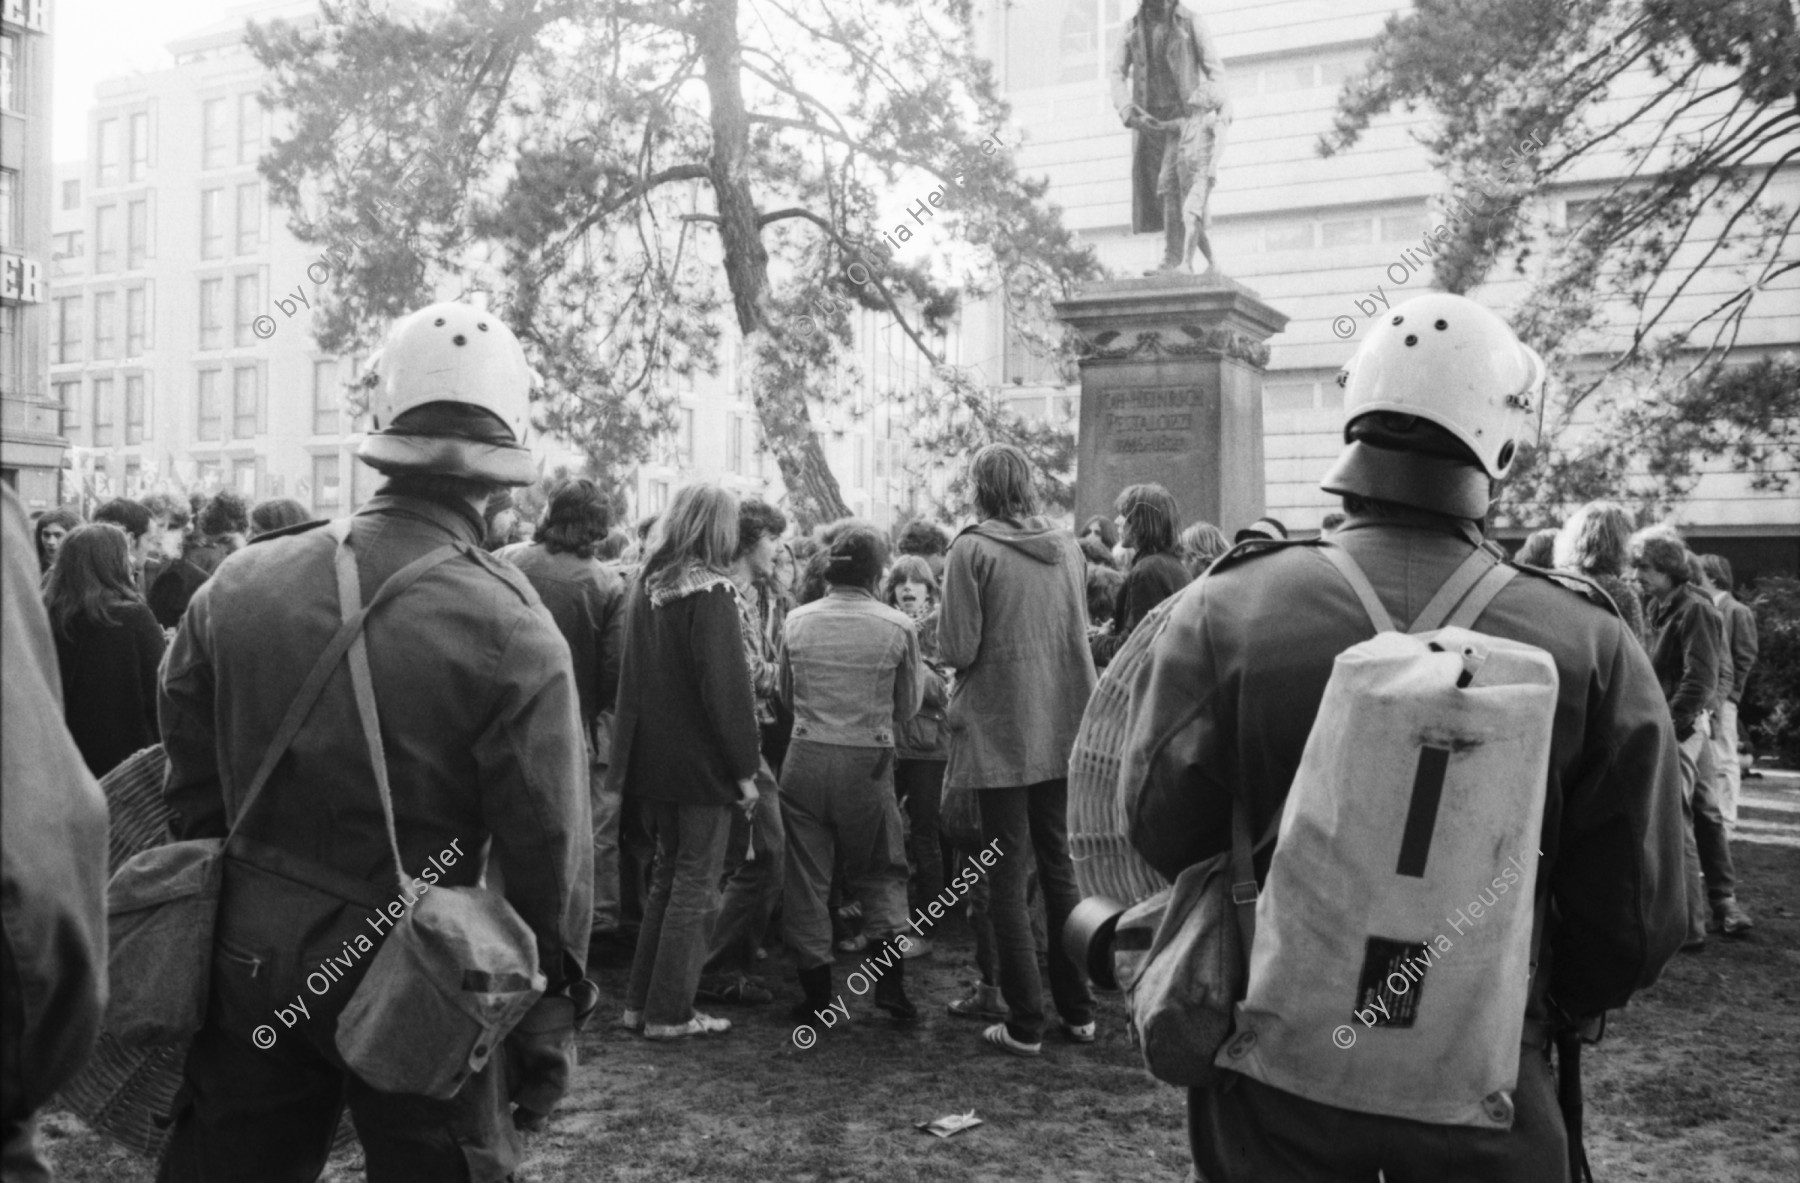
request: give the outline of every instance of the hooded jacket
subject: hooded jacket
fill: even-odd
[[[940,661],[959,672],[946,716],[950,734],[946,788],[987,788],[1021,786],[1066,777],[1072,744],[1096,678],[1086,634],[1085,563],[1073,536],[1037,516],[1017,522],[996,518],[965,529],[952,544],[946,562],[938,638]]]

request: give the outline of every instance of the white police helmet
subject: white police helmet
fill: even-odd
[[[522,486],[538,479],[536,464],[524,445],[529,425],[530,393],[542,382],[530,366],[516,337],[495,314],[457,301],[431,305],[396,322],[381,350],[372,358],[364,382],[371,386],[372,430],[360,446],[358,456],[380,471],[440,473]]]

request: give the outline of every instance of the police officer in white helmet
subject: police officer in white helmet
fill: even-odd
[[[532,932],[548,990],[497,1053],[448,1100],[380,1092],[346,1068],[333,1035],[385,932],[370,921],[396,899],[394,857],[349,671],[338,667],[229,843],[208,1017],[190,1052],[171,1141],[158,1178],[234,1182],[317,1179],[346,1104],[355,1120],[370,1180],[505,1180],[523,1156],[519,1128],[540,1126],[567,1087],[579,1010],[592,1010],[592,989],[583,982],[593,874],[584,749],[569,651],[546,608],[519,572],[481,550],[484,505],[495,493],[538,477],[524,442],[534,375],[516,338],[495,314],[461,303],[439,303],[398,321],[367,377],[373,426],[358,456],[389,479],[350,521],[348,542],[363,605],[372,605],[364,631],[402,873],[428,886],[474,886],[485,870]],[[190,603],[164,669],[160,714],[171,768],[166,790],[179,838],[223,837],[303,680],[340,625],[334,529],[312,523],[261,536],[225,563]],[[379,600],[388,578],[409,567],[423,572]]]
[[[1519,568],[1469,627],[1485,635],[1538,646],[1553,658],[1559,683],[1543,808],[1535,881],[1530,975],[1515,1087],[1477,1124],[1437,1124],[1352,1101],[1330,1105],[1269,1083],[1221,1058],[1223,1084],[1189,1093],[1189,1132],[1198,1176],[1215,1183],[1363,1180],[1552,1182],[1568,1178],[1572,1152],[1547,1053],[1553,1031],[1594,1018],[1654,980],[1684,933],[1680,796],[1673,727],[1648,659],[1602,592],[1585,581]],[[1230,847],[1232,801],[1243,802],[1253,836],[1268,833],[1283,809],[1338,654],[1373,636],[1372,615],[1318,540],[1241,545],[1181,594],[1156,645],[1126,732],[1142,782],[1125,788],[1133,846],[1168,878]],[[1394,307],[1345,367],[1346,445],[1321,485],[1342,498],[1346,519],[1330,539],[1353,559],[1396,627],[1404,631],[1454,572],[1499,560],[1470,558],[1484,546],[1481,522],[1514,463],[1542,396],[1544,364],[1498,317],[1465,297],[1433,292]],[[1342,1077],[1358,1051],[1326,1026],[1317,1032],[1317,1079]],[[1428,1009],[1445,988],[1426,971],[1407,1002]],[[1355,997],[1341,1006],[1351,1041],[1382,1037],[1352,1018]],[[1446,1066],[1421,1057],[1418,1074],[1446,1073]],[[1268,851],[1255,860],[1258,881],[1268,877]]]

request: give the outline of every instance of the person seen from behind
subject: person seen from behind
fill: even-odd
[[[607,791],[607,754],[598,744],[602,716],[613,709],[618,689],[624,625],[624,587],[621,579],[597,560],[596,549],[608,530],[611,512],[604,491],[592,480],[574,477],[553,487],[534,541],[504,547],[496,556],[511,563],[526,577],[550,613],[569,649],[587,758],[586,784],[591,813],[594,875],[589,941],[616,934],[620,926],[619,799]]]
[[[260,539],[233,556],[193,594],[165,666],[160,707],[170,771],[164,792],[179,840],[234,836],[226,851],[207,1019],[189,1050],[159,1179],[165,1183],[315,1180],[326,1166],[346,1106],[357,1129],[369,1183],[432,1180],[501,1183],[521,1164],[523,1128],[542,1128],[566,1091],[575,1060],[574,1032],[598,999],[584,975],[592,886],[592,842],[578,696],[567,643],[531,583],[482,548],[485,504],[502,490],[538,479],[525,439],[535,375],[512,331],[491,311],[446,301],[397,320],[364,374],[373,422],[357,456],[387,479],[352,517]],[[479,1045],[458,1090],[446,1099],[380,1089],[346,1064],[340,1021],[387,939],[374,917],[397,902],[396,879],[418,891],[488,883],[530,931],[545,991],[497,1046]],[[361,643],[335,668],[253,802],[243,800],[311,670],[361,606]],[[459,1032],[422,1016],[414,1057],[438,1056]],[[308,1009],[267,1044],[252,1035],[298,998]],[[322,994],[305,986],[332,952],[344,974]]]
[[[105,889],[108,877],[108,816],[106,799],[63,723],[63,693],[52,627],[38,593],[40,573],[20,504],[9,486],[0,485],[0,652],[5,653],[5,677],[0,679],[0,960],[5,989],[0,1028],[0,1179],[34,1183],[52,1178],[36,1137],[36,1115],[80,1070],[95,1048],[108,996]]]
[[[918,931],[908,931],[906,856],[894,782],[896,732],[920,710],[925,689],[917,629],[910,617],[876,599],[888,549],[885,537],[870,524],[854,521],[839,524],[825,550],[827,594],[789,613],[780,667],[781,695],[794,714],[794,728],[782,775],[789,843],[782,922],[784,940],[795,952],[803,997],[795,1017],[819,1020],[833,1005],[830,893],[834,868],[841,858],[846,882],[864,909],[864,933],[870,940],[863,973],[875,979],[874,1004],[902,1022],[918,1018],[904,988],[905,952]]]
[[[250,510],[248,540],[254,541],[258,537],[305,523],[312,518],[305,506],[293,499],[278,498],[259,502]]]
[[[165,648],[163,633],[138,591],[131,565],[131,547],[124,529],[107,521],[75,528],[63,542],[44,587],[44,600],[53,629],[67,727],[94,777],[101,777],[134,753],[160,742],[157,713],[158,670]]]
[[[1497,316],[1464,297],[1435,293],[1399,304],[1345,365],[1345,449],[1321,483],[1348,515],[1328,540],[1235,549],[1176,603],[1142,674],[1149,689],[1126,717],[1130,843],[1168,879],[1232,847],[1233,811],[1244,810],[1249,835],[1273,834],[1307,756],[1313,787],[1334,785],[1333,737],[1313,732],[1340,654],[1362,643],[1375,662],[1375,608],[1406,630],[1454,573],[1498,589],[1468,627],[1490,639],[1528,643],[1550,656],[1555,676],[1544,781],[1507,787],[1542,795],[1542,835],[1530,834],[1521,894],[1433,899],[1430,890],[1452,841],[1482,842],[1504,821],[1472,804],[1484,786],[1459,777],[1454,754],[1421,836],[1380,850],[1282,826],[1270,855],[1255,858],[1257,883],[1329,890],[1323,867],[1359,868],[1367,893],[1336,894],[1275,914],[1276,896],[1258,898],[1247,989],[1220,1055],[1221,1081],[1188,1091],[1189,1137],[1197,1174],[1215,1183],[1257,1183],[1278,1179],[1448,1179],[1474,1183],[1556,1183],[1569,1180],[1569,1143],[1550,1062],[1551,1028],[1582,1025],[1654,981],[1681,941],[1683,900],[1675,738],[1649,659],[1606,600],[1583,581],[1497,562],[1480,529],[1541,395],[1544,364]],[[1537,968],[1519,988],[1523,1014],[1493,1009],[1500,993],[1489,972],[1460,976],[1453,961],[1496,924],[1526,945],[1507,954]],[[1422,810],[1424,772],[1384,787],[1383,816]],[[1291,949],[1333,949],[1338,941],[1355,951],[1309,961],[1305,973],[1258,973]],[[1353,1047],[1295,1014],[1341,1013]],[[1460,690],[1466,661],[1446,653],[1435,674]],[[1456,1112],[1455,1120],[1421,1120],[1418,1093]],[[1458,910],[1499,900],[1505,907],[1480,913],[1475,932]],[[1309,860],[1287,864],[1283,846],[1298,839]],[[1393,1073],[1387,1057],[1404,1055],[1413,1072]],[[1454,1019],[1479,1013],[1479,1028]]]
[[[753,819],[760,794],[756,779],[762,764],[751,675],[745,655],[741,597],[731,573],[740,533],[737,497],[719,486],[699,483],[680,488],[657,522],[644,563],[630,594],[610,774],[637,806],[657,848],[620,1024],[658,1042],[725,1033],[732,1023],[696,1010],[693,1005],[709,947],[734,809]]]
[[[982,1037],[995,1047],[1016,1055],[1038,1056],[1047,1024],[1027,897],[1028,851],[1034,852],[1050,931],[1058,934],[1079,901],[1068,844],[1067,772],[1070,752],[1096,678],[1086,634],[1086,566],[1074,538],[1039,515],[1029,460],[1012,444],[984,446],[970,462],[970,480],[978,523],[963,530],[952,543],[946,567],[938,632],[940,661],[955,671],[956,687],[947,710],[951,741],[945,790],[976,789],[984,841],[996,846],[999,857],[990,874],[994,928],[1000,951],[1000,983],[1011,1017],[986,1029]],[[1066,1037],[1080,1044],[1095,1040],[1095,1005],[1085,975],[1057,940],[1049,948],[1050,988]]]
[[[92,521],[112,523],[124,530],[130,541],[130,558],[133,574],[133,585],[142,595],[147,591],[146,568],[160,539],[153,532],[153,519],[149,510],[139,502],[121,498],[106,502],[95,511]]]
[[[1176,548],[1177,554],[1187,571],[1190,581],[1199,578],[1217,558],[1230,549],[1231,544],[1222,531],[1212,523],[1201,521],[1192,524],[1182,530]]]

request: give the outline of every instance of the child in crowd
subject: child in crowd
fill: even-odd
[[[913,909],[936,898],[945,886],[939,820],[948,753],[948,737],[944,715],[949,672],[936,669],[938,583],[926,557],[905,554],[897,560],[884,579],[883,600],[909,617],[917,626],[924,669],[924,705],[917,715],[897,728],[895,786],[908,825],[907,850],[912,869],[908,901]],[[929,951],[929,944],[921,940],[910,943],[905,955],[918,957]]]

